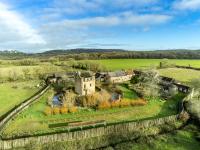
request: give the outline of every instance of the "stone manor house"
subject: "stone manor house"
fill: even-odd
[[[120,83],[131,80],[132,76],[134,75],[133,71],[128,72],[126,71],[116,71],[118,72],[96,73],[95,75],[91,73],[87,72],[81,72],[83,73],[77,72],[75,75],[75,92],[80,95],[82,96],[85,95],[89,95],[94,93],[95,91],[95,84],[96,80],[109,83]]]
[[[92,73],[86,72],[81,72],[83,73],[77,72],[75,75],[75,92],[80,95],[82,96],[83,95],[89,95],[94,93],[95,91],[95,77]]]

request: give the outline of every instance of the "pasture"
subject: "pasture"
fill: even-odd
[[[164,69],[159,69],[159,71],[160,75],[170,77],[182,82],[189,85],[191,80],[200,78],[200,71],[193,70],[189,69],[171,68],[166,68]]]
[[[16,105],[25,100],[34,94],[38,89],[36,86],[39,82],[40,81],[25,81],[23,82],[9,82],[0,84],[0,116],[2,115],[12,108]]]
[[[99,63],[104,66],[109,70],[114,70],[127,69],[138,69],[153,68],[158,67],[160,62],[164,60],[162,59],[107,59],[103,60],[91,60],[98,63]],[[169,63],[182,66],[188,66],[190,65],[192,67],[200,67],[200,60],[183,60],[173,59],[169,59]]]

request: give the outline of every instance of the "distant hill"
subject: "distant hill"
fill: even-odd
[[[30,54],[17,51],[0,51],[0,59],[10,59],[31,58],[31,57],[38,58],[44,58],[48,59],[50,57],[58,57],[64,59],[70,58],[79,59],[109,59],[114,58],[112,59],[123,58],[128,58],[132,59],[137,58],[157,59],[161,58],[178,59],[200,59],[200,50],[190,50],[184,49],[164,50],[144,51],[131,51],[119,49],[88,49],[78,48],[80,49],[52,50],[47,51],[40,53],[36,53]]]
[[[80,49],[75,49],[59,50],[52,50],[46,51],[42,53],[39,54],[60,54],[58,55],[63,54],[72,54],[87,53],[94,53],[109,52],[124,52],[127,50],[117,49],[90,49],[78,48]]]

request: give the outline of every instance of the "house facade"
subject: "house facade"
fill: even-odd
[[[78,94],[82,96],[87,95],[89,95],[95,93],[95,76],[90,73],[83,73],[77,72],[75,76],[75,92]]]
[[[114,72],[108,72],[105,78],[106,82],[111,83],[120,83],[125,82],[131,80],[132,76],[133,78],[134,73],[131,71],[132,72],[122,71],[118,71]]]

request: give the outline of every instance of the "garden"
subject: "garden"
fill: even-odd
[[[155,83],[155,80],[150,80],[146,77],[141,79],[145,85],[141,84],[140,85],[145,86],[144,90],[146,90],[145,94],[142,98],[140,92],[133,88],[139,83],[133,81],[119,84],[110,85],[109,90],[103,89],[105,90],[98,91],[91,95],[81,97],[81,102],[75,98],[72,105],[68,103],[64,103],[59,107],[51,107],[51,103],[49,106],[49,98],[50,100],[55,96],[55,91],[54,87],[53,87],[34,104],[32,105],[26,110],[16,117],[2,132],[2,136],[7,138],[15,136],[37,135],[54,132],[59,132],[64,130],[68,130],[73,127],[89,125],[104,124],[115,123],[127,121],[136,121],[146,119],[163,117],[171,115],[177,114],[177,108],[178,104],[186,95],[179,93],[174,94],[167,100],[165,100],[160,96],[156,93],[157,86],[155,86],[154,90],[150,90]],[[111,100],[113,91],[121,94],[122,96],[118,99],[113,101]],[[73,97],[74,95],[72,90],[67,89],[68,94],[62,96]],[[149,92],[152,94],[148,96]],[[69,90],[71,94],[69,95]]]

